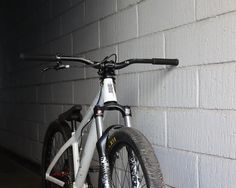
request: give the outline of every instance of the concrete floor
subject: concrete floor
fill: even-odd
[[[41,188],[41,177],[36,173],[31,170],[18,162],[17,162],[16,158],[13,157],[3,150],[0,150],[0,188]]]

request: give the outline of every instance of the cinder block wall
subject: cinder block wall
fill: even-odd
[[[232,0],[181,0],[177,1],[163,0],[52,0],[43,1],[34,2],[29,1],[28,15],[23,19],[15,36],[18,42],[18,51],[40,54],[52,54],[59,53],[69,55],[75,55],[98,60],[112,53],[117,53],[119,60],[142,57],[147,58],[158,57],[179,58],[181,64],[176,68],[167,68],[163,66],[132,66],[119,72],[117,79],[117,89],[120,103],[133,106],[134,126],[143,132],[152,143],[160,162],[166,183],[169,187],[188,188],[234,188],[236,184],[236,86],[235,82],[236,78],[236,2]],[[4,80],[9,80],[1,86],[1,107],[0,144],[36,162],[40,163],[42,144],[45,131],[49,123],[61,112],[67,109],[75,103],[81,103],[85,109],[95,95],[99,85],[95,71],[91,69],[82,67],[68,70],[41,73],[39,63],[23,63],[17,62],[5,69]],[[119,122],[119,118],[113,116],[108,122],[112,120]]]

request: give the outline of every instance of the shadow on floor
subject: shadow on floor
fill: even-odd
[[[41,188],[41,177],[36,173],[31,170],[30,170],[23,165],[21,164],[5,151],[1,149],[0,150],[0,188]]]

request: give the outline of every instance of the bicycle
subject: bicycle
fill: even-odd
[[[58,56],[42,56],[36,57],[23,55],[20,59],[29,60],[57,62],[52,66],[48,66],[42,70],[45,71],[52,69],[58,70],[70,68],[70,65],[61,63],[65,61],[71,61],[78,62],[97,69],[101,85],[100,89],[84,117],[82,117],[81,110],[81,105],[75,105],[70,109],[59,115],[57,120],[53,121],[48,128],[45,136],[42,154],[42,175],[44,188],[55,187],[80,188],[93,187],[90,179],[89,172],[95,148],[97,148],[99,159],[99,170],[98,187],[103,188],[123,188],[130,187],[137,188],[141,187],[156,188],[161,188],[165,187],[159,163],[150,144],[143,134],[131,127],[131,110],[129,106],[118,105],[115,88],[115,80],[116,70],[124,68],[129,65],[143,63],[157,65],[169,65],[178,66],[178,59],[162,59],[158,58],[148,59],[131,59],[120,62],[117,62],[117,56],[113,54],[98,62],[82,58],[76,57]],[[103,130],[103,120],[106,111],[115,111],[120,112],[124,120],[124,125],[119,125],[115,124],[110,126],[105,130]],[[85,128],[89,128],[88,135],[82,151],[83,135]]]

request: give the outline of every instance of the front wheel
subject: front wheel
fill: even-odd
[[[113,134],[109,139],[107,145],[108,154],[110,166],[111,174],[112,188],[142,188],[163,188],[165,187],[159,163],[155,155],[151,145],[142,133],[132,128],[125,127],[120,129]]]

